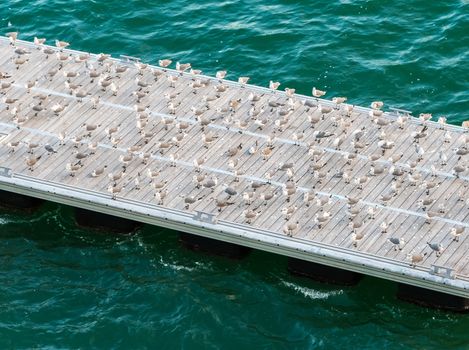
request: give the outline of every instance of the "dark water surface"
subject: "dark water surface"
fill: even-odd
[[[469,317],[416,307],[395,299],[395,284],[370,278],[353,288],[336,288],[293,277],[286,273],[286,258],[259,252],[240,262],[193,253],[180,248],[175,233],[157,228],[145,227],[132,237],[110,237],[75,228],[70,208],[50,204],[32,216],[0,212],[0,348],[58,348],[253,349],[291,348],[312,349],[469,349]],[[150,63],[167,57],[184,62],[188,61],[209,75],[226,68],[230,80],[246,74],[254,84],[265,85],[274,80],[308,95],[313,85],[328,91],[328,96],[345,95],[351,103],[366,105],[375,99],[419,113],[430,112],[436,116],[445,115],[454,124],[469,119],[469,1],[407,1],[401,0],[351,1],[186,1],[135,1],[5,0],[0,3],[0,33],[19,29],[22,39],[32,40],[35,35],[71,41],[73,49],[137,56]]]

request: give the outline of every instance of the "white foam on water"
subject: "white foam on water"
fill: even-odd
[[[293,289],[293,290],[302,295],[313,300],[324,300],[329,298],[330,297],[339,295],[343,294],[343,290],[339,290],[326,292],[319,291],[305,287],[299,286],[295,284],[290,282],[282,281],[282,284],[289,288]]]
[[[160,260],[160,264],[173,270],[178,271],[186,271],[191,272],[195,270],[196,270],[196,268],[184,266],[185,265],[180,265],[172,263],[165,262],[161,257]]]

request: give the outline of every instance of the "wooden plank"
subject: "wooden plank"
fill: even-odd
[[[163,203],[165,207],[186,210],[183,196],[192,195],[201,199],[189,207],[189,211],[198,210],[216,214],[218,218],[242,225],[246,224],[243,210],[259,211],[251,226],[284,236],[285,217],[281,209],[291,205],[298,208],[287,222],[298,222],[300,228],[294,233],[295,237],[338,247],[345,251],[358,250],[371,258],[378,256],[401,264],[410,251],[429,252],[426,241],[445,242],[446,250],[437,260],[434,254],[428,254],[419,265],[429,268],[433,263],[449,265],[469,277],[469,263],[463,259],[469,240],[461,236],[461,243],[453,242],[448,234],[454,222],[467,223],[469,215],[466,205],[456,200],[458,192],[469,183],[467,173],[457,180],[451,173],[458,159],[452,149],[463,146],[464,133],[458,128],[410,119],[403,131],[399,129],[393,116],[384,114],[383,118],[393,122],[379,129],[366,110],[357,108],[349,117],[339,108],[325,115],[312,127],[307,115],[320,116],[319,108],[302,105],[298,94],[293,97],[295,105],[282,131],[274,123],[289,101],[283,92],[274,92],[251,86],[243,88],[235,83],[224,82],[229,88],[212,101],[204,101],[203,96],[214,95],[217,79],[201,77],[209,80],[209,84],[194,90],[191,83],[200,78],[185,74],[179,75],[175,87],[171,87],[167,77],[178,73],[172,71],[164,72],[155,80],[148,68],[140,78],[150,83],[140,103],[151,111],[145,131],[154,133],[146,145],[136,126],[134,106],[137,98],[131,94],[138,88],[134,78],[140,75],[134,65],[112,60],[101,66],[93,55],[89,60],[99,70],[111,69],[110,75],[115,76],[113,67],[123,63],[129,67],[117,80],[119,87],[116,97],[107,89],[103,93],[95,80],[91,84],[85,64],[69,60],[52,80],[42,80],[28,94],[22,84],[29,80],[42,77],[47,70],[59,64],[54,54],[47,60],[39,50],[32,50],[29,63],[17,70],[10,59],[12,50],[0,40],[0,69],[11,73],[20,84],[7,91],[7,96],[18,98],[27,106],[37,102],[32,96],[44,90],[51,94],[45,105],[48,110],[54,103],[68,102],[66,110],[56,117],[49,110],[33,118],[34,110],[26,109],[24,114],[32,117],[18,132],[8,111],[0,110],[0,121],[9,134],[0,144],[0,155],[5,166],[11,166],[15,171],[42,179],[109,194],[106,189],[111,182],[106,174],[123,170],[119,158],[130,146],[143,145],[139,151],[153,153],[147,165],[142,164],[137,154],[127,167],[125,177],[116,183],[126,187],[117,197],[158,205],[146,174],[147,169],[159,169],[158,181],[168,181],[164,188],[169,192]],[[427,125],[427,136],[418,142],[427,152],[412,172],[423,174],[419,182],[432,180],[432,165],[438,162],[438,150],[447,149],[448,159],[447,166],[439,167],[435,181],[441,181],[441,185],[430,193],[437,201],[428,209],[433,211],[442,203],[446,203],[446,213],[427,224],[415,202],[426,197],[424,189],[412,186],[406,176],[398,194],[383,207],[378,197],[388,191],[394,177],[387,172],[392,163],[387,160],[391,155],[404,154],[396,165],[409,172],[408,163],[417,158],[411,133],[422,130]],[[65,169],[65,163],[76,160],[70,136],[85,134],[84,122],[100,125],[77,149],[87,153],[87,141],[99,142],[96,153],[83,161],[83,166],[72,178]],[[353,179],[369,174],[371,163],[368,156],[382,151],[378,144],[381,131],[396,145],[376,162],[387,167],[384,174],[371,177],[360,191]],[[353,244],[347,211],[347,196],[361,197],[359,218],[365,222],[357,231],[366,234],[356,248]],[[23,145],[11,154],[5,143],[18,138],[29,139],[42,145],[33,154],[43,156],[31,174],[24,161],[28,149]],[[196,187],[191,178],[196,174],[193,159],[208,158],[201,170],[208,177],[217,177],[218,183],[214,190]],[[203,116],[212,120],[204,132],[217,134],[218,138],[209,147],[204,147],[201,127],[190,108],[209,105]],[[80,76],[70,79],[92,95],[80,102],[65,89],[63,70],[80,71]],[[288,181],[286,172],[278,170],[279,163],[292,162],[294,166],[294,181],[298,189],[288,202],[282,192],[282,185]],[[310,143],[325,151],[318,161],[325,164],[322,169],[327,174],[320,183],[311,172],[312,157],[308,152]],[[190,125],[185,138],[160,154],[156,143],[170,140],[179,133],[174,125],[178,121],[188,121]],[[267,182],[266,172],[273,172],[272,183],[256,190],[255,198],[250,205],[245,205],[242,196],[243,191],[251,192],[252,178]],[[307,207],[303,201],[304,191],[320,192],[323,196],[332,195],[329,205],[322,209],[313,202]],[[226,197],[223,184],[237,188],[238,195],[232,197],[233,204],[218,212],[214,198]],[[241,143],[243,148],[231,159],[238,159],[237,168],[246,172],[237,183],[225,151]],[[248,115],[252,106],[265,109],[258,117],[270,119],[262,131]],[[117,136],[122,139],[114,149],[103,130],[120,124]],[[361,139],[367,145],[362,149],[353,149],[354,131],[364,126],[367,132]],[[269,135],[275,136],[273,153],[266,161],[258,151],[265,147]],[[313,218],[323,210],[332,212],[331,219],[318,228]],[[176,115],[170,115],[167,99],[163,96],[168,92],[175,92]],[[404,238],[403,251],[395,250],[388,238],[395,235]],[[241,99],[236,110],[223,114],[217,111],[236,99]],[[313,133],[318,130],[329,131],[336,134],[317,143]],[[258,195],[274,190],[278,196],[264,205]],[[89,175],[101,164],[108,164],[105,174],[95,179]],[[349,170],[353,183],[348,184],[333,174]],[[57,135],[64,129],[67,134],[66,144],[59,147]],[[47,155],[44,144],[57,146],[58,154]],[[393,222],[387,233],[381,233],[380,225],[384,220]],[[90,97],[101,96],[99,107],[92,110]],[[369,220],[366,209],[378,206],[375,218]],[[345,137],[343,143],[336,149],[333,142],[340,133]],[[349,165],[343,157],[348,153],[356,153],[356,159]],[[341,118],[352,124],[344,129],[333,121]],[[171,167],[170,153],[178,153],[177,167]],[[174,118],[173,126],[165,127],[161,118]],[[140,173],[141,189],[135,191],[133,182]],[[299,145],[295,145],[294,133],[305,134]],[[259,94],[260,100],[254,103],[248,99],[250,93]],[[253,155],[246,153],[256,142],[259,150]],[[236,122],[247,118],[247,126],[240,129]],[[233,121],[229,126],[223,118],[230,114]],[[452,137],[449,143],[443,142],[446,132]],[[285,105],[277,107],[268,106],[272,101]]]

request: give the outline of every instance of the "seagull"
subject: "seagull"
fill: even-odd
[[[98,177],[102,175],[105,171],[105,170],[107,167],[107,165],[104,165],[104,166],[97,168],[96,169],[92,171],[91,176],[94,177]]]
[[[66,164],[65,169],[70,173],[68,174],[72,177],[74,177],[76,172],[77,171],[81,168],[81,165],[77,164],[73,164],[69,162],[69,163]]]
[[[354,180],[354,184],[357,185],[357,189],[360,190],[362,190],[364,185],[367,181],[368,183],[369,177],[365,175],[364,176],[360,176],[355,178]]]
[[[460,164],[456,164],[453,168],[453,174],[457,177],[459,177],[459,173],[460,174],[466,171],[466,167],[465,166]]]
[[[204,158],[200,157],[201,158],[196,158],[193,160],[193,164],[196,172],[200,172],[201,171],[201,167],[207,160],[207,158],[205,156]]]
[[[269,201],[277,196],[275,192],[269,191],[271,192],[266,192],[262,193],[259,195],[259,199],[264,202],[264,206],[266,206],[268,201]]]
[[[275,82],[271,80],[269,83],[269,89],[273,90],[277,90],[280,85],[280,82]]]
[[[10,42],[10,45],[15,45],[17,38],[19,33],[17,32],[8,32],[10,33],[6,33],[6,37],[8,37]]]
[[[241,143],[237,146],[235,146],[230,148],[226,151],[226,155],[229,157],[234,157],[242,148],[242,143]]]
[[[442,129],[444,124],[445,126],[446,124],[447,118],[442,116],[438,118],[438,124],[442,125],[441,126]]]
[[[41,156],[37,157],[31,156],[27,157],[26,157],[25,161],[28,168],[31,172],[34,170],[34,165],[40,160]]]
[[[383,111],[377,109],[373,109],[369,111],[368,115],[373,118],[381,117],[383,115]]]
[[[105,129],[105,133],[107,134],[109,138],[111,138],[113,134],[119,131],[120,125],[120,124],[118,125],[113,127],[109,127]]]
[[[297,192],[297,188],[294,183],[290,182],[282,185],[282,191],[283,195],[287,197],[286,202],[290,202],[291,196],[295,194]]]
[[[29,151],[27,152],[31,154],[33,153],[35,148],[39,147],[39,144],[37,143],[28,141],[27,144]]]
[[[444,250],[444,249],[441,243],[433,243],[427,242],[427,243],[432,250],[436,252],[436,256],[439,257],[442,253]]]
[[[115,183],[123,177],[125,176],[125,172],[121,171],[117,173],[110,173],[108,174],[108,178]]]
[[[155,170],[147,169],[147,173],[148,179],[149,177],[151,181],[157,177],[158,177],[160,173],[159,170]]]
[[[197,198],[194,196],[182,196],[180,197],[184,198],[185,209],[188,210],[189,210],[189,206],[196,203],[198,201],[202,199],[202,196],[201,198]]]
[[[202,186],[208,189],[211,189],[213,193],[216,187],[218,183],[218,179],[214,176],[202,183]]]
[[[434,198],[428,197],[417,201],[417,204],[424,210],[425,210],[427,206],[431,206],[436,200]]]
[[[222,71],[217,71],[216,74],[216,78],[220,80],[224,79],[227,73],[227,71],[221,70]]]
[[[238,83],[242,84],[243,85],[247,84],[247,82],[248,82],[250,78],[248,77],[239,77],[238,79]]]
[[[231,202],[227,202],[229,201],[227,199],[217,198],[215,200],[215,204],[218,208],[218,212],[221,212],[223,208],[224,208],[235,203]]]
[[[229,186],[225,184],[223,184],[224,192],[228,194],[230,197],[233,196],[237,195],[238,193],[234,188]]]
[[[182,63],[176,62],[176,70],[182,73],[183,72],[191,68],[191,64],[189,63]]]
[[[110,89],[112,93],[113,96],[116,96],[118,91],[118,85],[113,82],[110,85]]]
[[[456,226],[458,227],[453,227],[450,232],[450,234],[454,237],[453,240],[454,241],[459,242],[459,239],[463,232],[464,232],[465,228],[466,227],[460,226]]]
[[[132,161],[133,157],[132,153],[128,154],[121,154],[119,157],[119,162],[122,163],[123,171],[125,172],[128,165],[131,161]]]
[[[107,189],[107,191],[113,196],[111,197],[114,201],[116,199],[116,195],[120,193],[124,188],[123,186],[115,186],[111,184],[110,184]]]
[[[56,47],[62,50],[70,45],[68,42],[56,40],[55,39],[55,43]]]
[[[411,266],[415,268],[417,263],[419,263],[423,261],[425,256],[428,254],[426,253],[423,254],[419,253],[410,253],[412,254],[408,254],[407,257],[411,262]]]
[[[251,205],[254,199],[255,193],[252,191],[248,192],[243,192],[242,195],[245,205]]]
[[[356,232],[356,228],[357,229],[363,226],[363,220],[359,219],[360,218],[356,218],[349,223],[349,227],[351,228],[353,232]]]
[[[247,223],[250,224],[251,224],[253,220],[257,218],[258,214],[258,212],[256,212],[253,210],[245,210],[244,209],[243,214],[245,218]]]
[[[285,88],[285,92],[286,96],[291,97],[293,97],[295,93],[296,90],[292,88]]]
[[[59,114],[64,110],[66,106],[63,105],[59,103],[55,103],[55,104],[51,106],[51,110],[54,114],[58,115]]]
[[[372,163],[371,166],[370,171],[370,175],[373,176],[380,175],[384,173],[385,172],[385,168],[382,164],[376,163]]]
[[[42,51],[46,56],[46,59],[48,59],[49,55],[51,55],[56,51],[49,47],[44,47],[43,46]]]
[[[140,174],[139,171],[134,179],[134,189],[138,191],[139,189],[140,191]]]
[[[56,149],[55,151],[54,149],[51,145],[47,144],[44,147],[46,151],[50,154],[53,153],[57,153]]]
[[[9,153],[13,153],[15,151],[16,147],[18,147],[20,143],[20,141],[9,141],[7,145],[10,149]]]
[[[151,184],[152,188],[156,190],[156,191],[160,191],[161,190],[167,185],[168,181],[166,179],[165,181],[153,182]]]
[[[317,97],[315,98],[319,98],[325,95],[326,93],[326,91],[324,91],[317,89],[314,87],[312,89],[312,96]]]
[[[148,163],[148,159],[150,159],[151,155],[151,153],[147,152],[143,152],[139,154],[139,158],[141,159],[143,164],[146,165]]]
[[[324,118],[324,114],[326,114],[331,113],[333,109],[332,108],[331,106],[326,106],[319,104],[318,105],[318,109],[323,115],[323,120]]]
[[[334,133],[327,131],[319,130],[317,130],[313,132],[313,137],[319,142],[321,139],[333,136],[334,135],[335,135]]]
[[[206,175],[204,174],[199,174],[193,175],[192,181],[196,186],[197,189],[199,189],[206,177]]]
[[[404,129],[404,127],[408,119],[407,117],[399,116],[396,121],[396,122],[398,125],[399,129]]]
[[[362,233],[352,232],[351,237],[352,243],[354,247],[356,247],[358,246],[358,242],[362,240],[364,236],[364,234]]]
[[[202,70],[197,69],[193,69],[191,68],[189,72],[190,74],[195,75],[200,75],[202,72]],[[201,83],[199,87],[201,87],[204,85],[202,84]]]
[[[377,210],[377,206],[373,207],[370,206],[367,210],[367,214],[369,219],[372,220],[374,220],[376,215]]]
[[[438,158],[441,166],[446,166],[447,164],[447,160],[448,160],[447,156],[443,150],[440,150],[438,153]]]
[[[356,197],[346,196],[348,205],[354,205],[358,203],[361,199],[360,197]]]
[[[333,103],[337,104],[341,104],[346,102],[347,100],[347,98],[345,97],[333,97],[332,100]]]
[[[392,223],[393,222],[388,222],[384,221],[380,224],[381,232],[382,233],[387,233],[387,230]]]
[[[25,84],[25,88],[27,89],[27,93],[30,93],[31,89],[37,84],[38,80],[36,79],[37,80],[29,81]]]
[[[425,122],[431,120],[432,116],[432,114],[430,113],[420,113],[419,118],[421,121]]]
[[[143,74],[145,70],[148,66],[148,64],[143,63],[139,62],[135,62],[134,64],[135,66],[139,71],[139,75],[143,75]]]
[[[405,242],[403,238],[390,237],[389,240],[394,246],[394,250],[397,251],[397,249],[402,250],[402,246],[406,243]]]
[[[111,55],[102,53],[101,53],[97,55],[96,59],[98,62],[102,62],[109,58],[110,56],[111,58]]]
[[[283,227],[283,231],[286,235],[290,237],[298,230],[299,226],[299,221],[291,223],[286,223]]]
[[[330,219],[331,215],[329,212],[325,212],[321,213],[316,213],[313,220],[315,224],[317,224],[319,229],[320,229],[322,225]]]
[[[282,214],[285,216],[285,220],[289,221],[297,209],[297,206],[289,206],[281,209]]]
[[[384,102],[380,101],[373,101],[370,106],[371,106],[372,109],[378,109],[378,110],[382,108],[384,106]]]
[[[167,68],[172,62],[172,60],[168,59],[163,59],[158,61],[159,66],[163,68]]]
[[[115,67],[115,71],[118,75],[119,74],[123,73],[127,71],[128,67],[123,65],[119,65],[121,66],[117,66]]]
[[[361,209],[357,207],[351,206],[353,207],[349,207],[348,211],[346,212],[349,217],[350,220],[352,220],[356,218],[361,211]],[[352,225],[349,224],[349,226],[353,229],[354,229],[355,223]],[[362,222],[361,219],[358,223]],[[355,227],[358,228],[359,226]],[[360,225],[361,227],[361,224]]]
[[[469,154],[469,148],[466,146],[462,146],[464,147],[458,147],[453,149],[453,151],[454,151],[456,155],[460,155],[460,156],[464,155]]]

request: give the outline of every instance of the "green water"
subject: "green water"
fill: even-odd
[[[469,349],[469,316],[450,314],[414,306],[396,300],[394,283],[367,278],[354,288],[336,288],[293,277],[286,273],[286,258],[257,252],[240,262],[193,253],[179,247],[175,233],[146,226],[132,237],[111,237],[75,228],[70,208],[49,204],[33,216],[0,212],[0,349],[24,348],[237,349]],[[153,64],[161,57],[190,63],[209,74],[227,68],[231,80],[246,74],[254,84],[266,85],[273,79],[308,95],[313,85],[328,90],[328,96],[346,95],[352,103],[366,105],[375,99],[419,113],[430,112],[437,116],[446,115],[453,124],[469,119],[469,1],[352,0],[294,1],[137,1],[3,0],[0,4],[0,33],[19,29],[21,38],[31,40],[35,35],[70,41],[75,49],[137,56]]]

